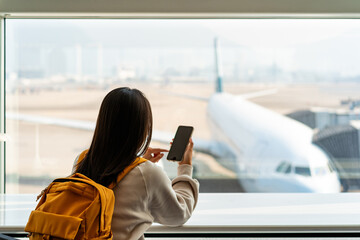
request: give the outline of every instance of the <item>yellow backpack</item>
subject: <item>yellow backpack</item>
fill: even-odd
[[[30,233],[29,237],[31,240],[66,239],[112,239],[111,224],[115,200],[114,194],[112,188],[116,187],[116,183],[106,187],[93,181],[84,175],[76,173],[70,177],[55,179],[45,190],[35,210],[31,212],[25,231]],[[117,177],[117,183],[132,169],[139,164],[147,160],[142,158],[138,158],[130,165]],[[83,152],[79,158],[80,162],[86,153]]]

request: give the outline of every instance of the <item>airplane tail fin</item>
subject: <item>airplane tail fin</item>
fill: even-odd
[[[214,39],[214,43],[215,71],[216,76],[215,83],[215,92],[218,93],[219,93],[223,92],[222,79],[222,71],[220,63],[220,59],[218,45],[218,38],[216,38]],[[168,93],[165,93],[173,96],[177,96],[181,97],[186,98],[197,100],[205,101],[209,101],[209,97],[193,96],[181,93],[167,92]]]
[[[216,80],[216,89],[215,89],[217,93],[219,93],[223,91],[222,82],[222,70],[220,64],[220,59],[218,47],[218,38],[215,38],[214,41],[215,58],[215,62]]]

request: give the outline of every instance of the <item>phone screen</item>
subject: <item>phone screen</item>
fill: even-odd
[[[185,151],[191,137],[193,131],[193,127],[191,126],[179,126],[175,135],[175,137],[172,144],[167,157],[168,160],[181,161],[183,157]]]

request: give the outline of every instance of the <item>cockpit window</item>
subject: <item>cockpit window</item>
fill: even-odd
[[[276,170],[277,172],[287,174],[291,172],[291,164],[290,164],[286,162],[281,162],[277,168]]]
[[[291,165],[289,164],[285,170],[285,174],[287,174],[291,173]]]
[[[281,163],[280,163],[278,167],[276,169],[277,172],[282,172],[282,170],[284,166],[284,164],[285,164],[287,163],[283,162]]]
[[[306,167],[295,167],[295,173],[299,175],[306,176],[311,176],[310,168]]]

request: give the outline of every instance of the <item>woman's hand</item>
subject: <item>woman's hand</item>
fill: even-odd
[[[153,148],[149,147],[146,151],[142,158],[144,158],[154,163],[158,162],[164,155],[162,152],[168,152],[168,150],[160,148]]]
[[[190,138],[189,142],[185,151],[182,161],[179,162],[179,165],[186,164],[192,165],[192,160],[193,148],[193,144],[194,146],[192,139]]]

